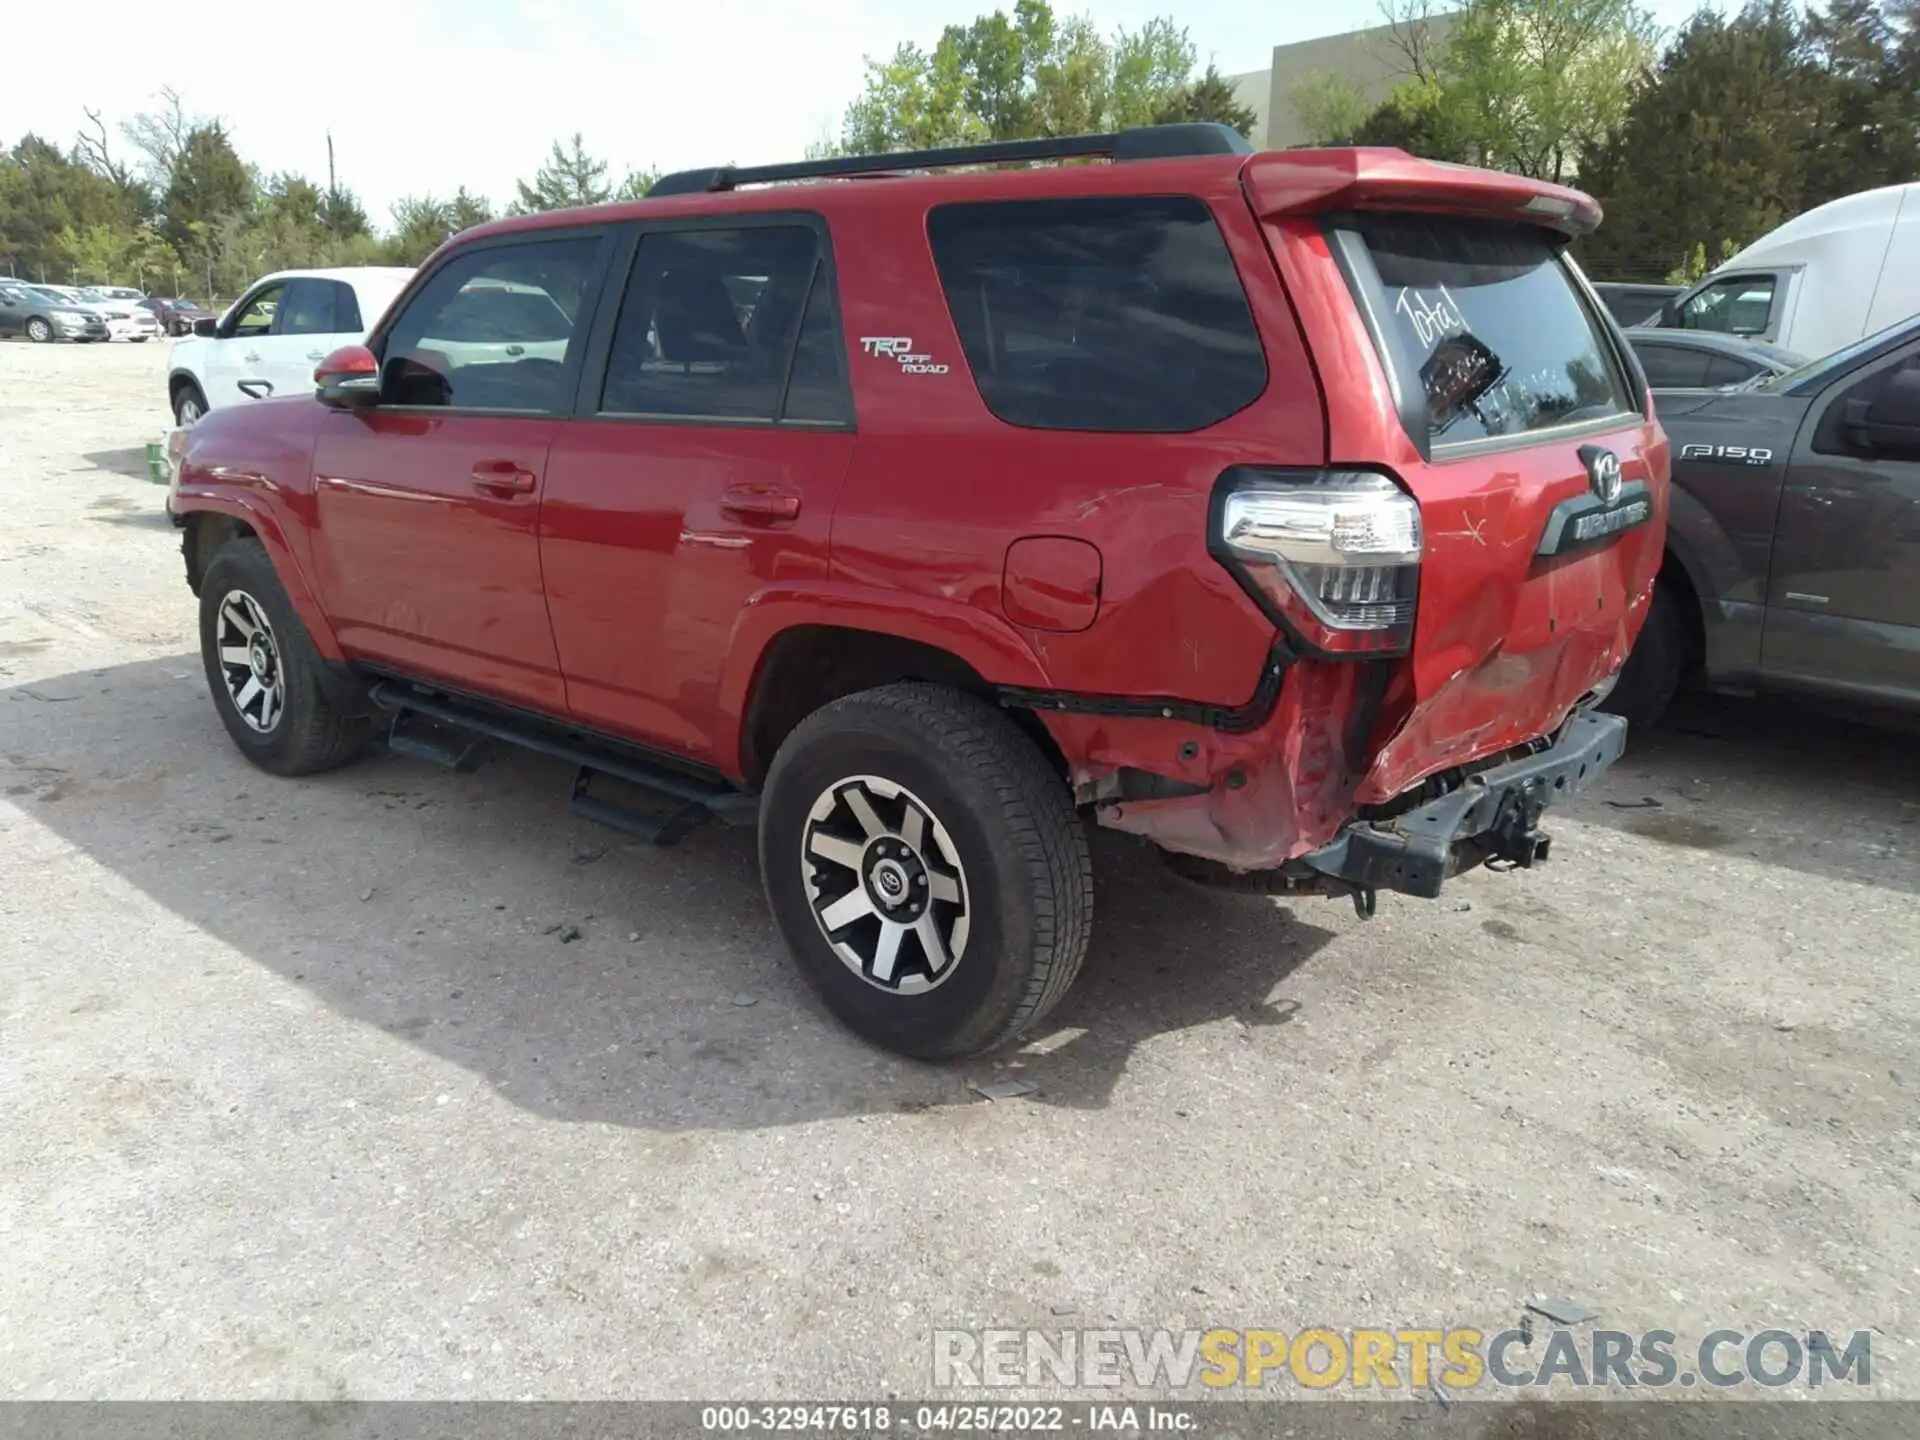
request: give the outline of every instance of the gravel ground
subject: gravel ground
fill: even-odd
[[[837,1029],[789,971],[761,899],[748,835],[712,827],[663,852],[571,819],[560,766],[521,756],[457,777],[383,755],[310,782],[276,781],[240,760],[206,698],[176,541],[138,450],[164,426],[162,346],[0,348],[0,1392],[19,1397],[871,1397],[929,1392],[932,1327],[1509,1325],[1538,1293],[1577,1296],[1617,1329],[1872,1329],[1875,1394],[1920,1397],[1911,1351],[1919,1244],[1920,747],[1913,736],[1771,706],[1715,702],[1638,741],[1602,790],[1555,820],[1555,859],[1532,873],[1468,876],[1437,903],[1386,897],[1371,924],[1332,901],[1279,906],[1187,888],[1129,843],[1101,843],[1095,953],[1045,1039],[1001,1060],[935,1069],[876,1054]],[[1013,1075],[1038,1082],[1032,1097],[986,1102],[968,1084]]]

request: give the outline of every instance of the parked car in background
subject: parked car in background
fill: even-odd
[[[191,337],[175,343],[169,360],[168,403],[179,425],[191,425],[211,410],[269,396],[311,393],[315,365],[336,347],[362,339],[415,273],[409,268],[361,267],[271,274],[258,281],[220,318],[196,317]]]
[[[1920,317],[1801,368],[1717,392],[1660,393],[1656,409],[1673,445],[1673,493],[1667,548],[1649,619],[1609,704],[1634,721],[1652,720],[1690,676],[1719,688],[1815,692],[1875,703],[1920,707]]]
[[[94,287],[82,287],[80,294],[83,301],[107,322],[111,338],[142,343],[163,333],[158,321],[151,312],[137,305],[140,293],[124,291],[119,293],[134,295],[134,300],[119,298],[109,291]]]
[[[1810,210],[1755,241],[1666,307],[1656,323],[1663,328],[1713,331],[1769,342],[1812,357],[1828,354],[1920,312],[1920,181],[1858,193]]]
[[[363,341],[328,355],[300,399],[217,407],[184,436],[176,499],[213,709],[243,755],[270,772],[301,775],[347,763],[383,721],[393,749],[468,769],[497,741],[570,759],[577,812],[666,844],[710,816],[757,825],[766,894],[799,970],[859,1034],[922,1058],[973,1054],[1031,1029],[1070,986],[1091,935],[1090,822],[1141,835],[1219,883],[1347,898],[1368,915],[1380,889],[1433,897],[1461,869],[1544,860],[1543,810],[1601,774],[1622,752],[1625,722],[1594,711],[1641,626],[1662,551],[1669,453],[1628,346],[1564,253],[1601,218],[1589,196],[1538,181],[1362,148],[1255,154],[1225,125],[1174,127],[665,176],[642,201],[499,220],[451,240]],[[992,170],[997,162],[1093,155],[1112,164]]]
[[[1624,331],[1645,372],[1650,386],[1655,390],[1724,388],[1763,376],[1781,374],[1806,363],[1807,357],[1767,344],[1707,331],[1680,331],[1641,326]]]
[[[66,340],[75,342],[104,341],[111,337],[104,318],[80,302],[44,287],[0,280],[0,335],[18,335],[38,343]]]
[[[138,304],[154,314],[167,335],[181,337],[191,334],[194,323],[203,318],[216,318],[214,313],[192,299],[147,297]]]
[[[1593,282],[1593,289],[1618,323],[1625,327],[1643,324],[1657,318],[1665,304],[1682,293],[1684,287],[1678,285],[1611,282]]]

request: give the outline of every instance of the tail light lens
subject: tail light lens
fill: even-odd
[[[1334,656],[1374,656],[1403,652],[1411,642],[1423,545],[1419,505],[1387,475],[1363,471],[1308,471],[1238,467],[1224,474],[1216,493],[1214,551],[1279,624],[1311,651]]]

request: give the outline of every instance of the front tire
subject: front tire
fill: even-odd
[[[54,338],[54,332],[51,323],[40,317],[32,317],[26,322],[25,333],[30,342],[43,344],[51,342]]]
[[[909,682],[858,693],[831,703],[804,720],[781,746],[766,781],[759,837],[762,873],[770,905],[799,969],[843,1023],[871,1042],[917,1059],[948,1059],[989,1050],[1029,1029],[1057,1003],[1079,970],[1089,941],[1092,901],[1091,868],[1085,834],[1065,786],[1037,747],[1004,713],[982,699],[937,686]]]
[[[240,537],[221,547],[200,582],[200,626],[203,663],[215,706],[233,742],[251,762],[272,773],[291,776],[315,773],[340,766],[360,754],[370,733],[366,719],[349,716],[331,702],[324,687],[322,665],[259,540]]]

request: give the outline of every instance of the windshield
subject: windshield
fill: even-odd
[[[1777,375],[1762,377],[1740,388],[1770,393],[1781,393],[1830,372],[1838,372],[1850,368],[1856,359],[1900,337],[1920,333],[1920,318],[1909,317],[1834,352],[1800,364],[1795,368]]]

